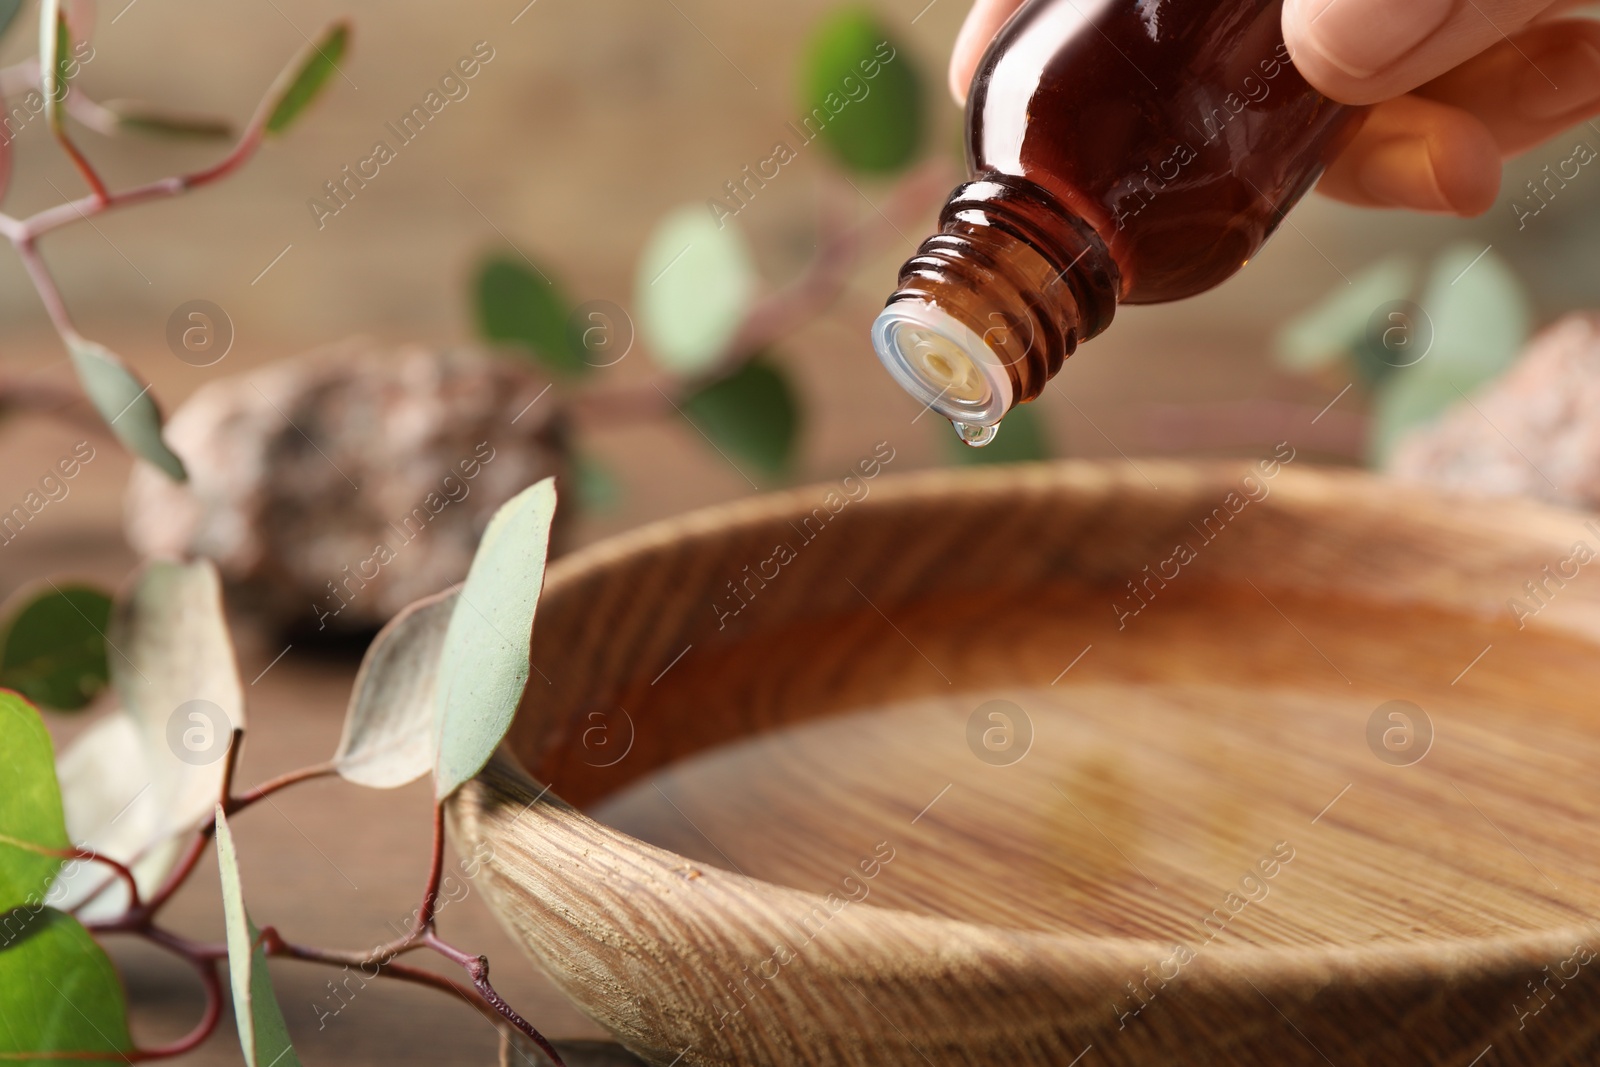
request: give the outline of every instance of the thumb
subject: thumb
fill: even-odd
[[[1511,35],[1552,5],[1552,0],[1285,0],[1282,28],[1296,66],[1313,86],[1334,99],[1353,104],[1373,103],[1397,97],[1439,76]]]

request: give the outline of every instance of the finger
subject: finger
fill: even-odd
[[[1282,19],[1285,38],[1298,69],[1314,87],[1337,100],[1357,104],[1373,103],[1398,96],[1434,79],[1503,40],[1552,7],[1552,0],[1286,0]]]
[[[953,50],[949,73],[949,84],[952,95],[958,104],[965,105],[971,81],[984,52],[1005,21],[1022,5],[1023,0],[977,0],[959,32]]]
[[[1600,112],[1600,23],[1587,20],[1563,20],[1535,25],[1419,89],[1418,95],[1468,111],[1480,119],[1494,135],[1503,155],[1510,156],[1538,144],[1565,129]]]
[[[1336,199],[1363,206],[1404,208],[1417,211],[1469,215],[1482,214],[1492,206],[1499,189],[1501,156],[1499,147],[1487,126],[1466,110],[1410,94],[1374,107],[1353,140],[1324,175],[1318,190]]]

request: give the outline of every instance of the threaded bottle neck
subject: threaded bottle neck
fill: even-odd
[[[1011,406],[1036,398],[1080,343],[1104,330],[1114,315],[1121,278],[1116,263],[1097,233],[1038,184],[1015,176],[988,174],[957,187],[940,214],[940,232],[927,239],[901,269],[898,285],[873,331],[879,355],[899,383],[925,404],[954,421],[994,426]]]

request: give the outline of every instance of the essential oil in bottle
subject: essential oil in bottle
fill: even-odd
[[[885,367],[911,395],[951,421],[964,442],[986,445],[1011,407],[1036,398],[1080,343],[1106,329],[1118,304],[1167,302],[1200,293],[1224,281],[1251,259],[1353,131],[1364,110],[1336,104],[1312,89],[1293,66],[1281,30],[1281,0],[1029,0],[998,33],[976,71],[967,106],[967,153],[972,179],[955,190],[940,214],[940,228],[901,269],[897,288],[873,325],[873,343]]]

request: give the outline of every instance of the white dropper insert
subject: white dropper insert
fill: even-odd
[[[888,305],[873,323],[872,340],[879,358],[894,379],[919,402],[951,421],[964,441],[977,447],[992,441],[995,429],[1012,405],[1013,386],[1003,364],[989,345],[966,325],[929,301],[902,299]]]

